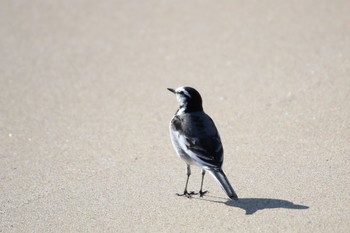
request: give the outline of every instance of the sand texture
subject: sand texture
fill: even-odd
[[[0,11],[0,232],[328,232],[350,232],[350,0],[263,1],[208,1],[156,1],[69,0],[55,1],[24,1],[2,0]],[[203,187],[210,192],[203,198],[196,197],[188,199],[174,194],[183,191],[186,177],[184,162],[177,157],[171,145],[168,129],[169,122],[178,107],[176,99],[166,87],[194,86],[202,94],[205,110],[214,120],[220,132],[225,152],[224,170],[241,200],[232,202],[208,174]],[[194,167],[188,189],[198,191],[200,184],[200,169]]]

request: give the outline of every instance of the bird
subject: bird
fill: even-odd
[[[219,134],[213,120],[204,111],[201,96],[197,90],[191,87],[182,86],[175,89],[171,88],[166,88],[171,92],[175,94],[180,107],[172,118],[169,126],[171,142],[177,155],[186,162],[186,171],[187,177],[184,192],[181,194],[177,193],[178,196],[185,196],[191,198],[193,194],[202,197],[208,192],[203,190],[203,182],[206,171],[208,171],[215,179],[230,199],[238,200],[238,196],[232,187],[227,177],[222,169],[224,154],[223,148]],[[198,166],[202,171],[202,176],[200,189],[198,193],[193,192],[188,192],[187,189],[192,165]]]

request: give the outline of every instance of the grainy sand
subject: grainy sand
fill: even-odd
[[[291,232],[350,232],[350,2],[346,0],[326,1],[192,1],[67,1],[19,1],[3,0],[0,10],[0,232]],[[237,202],[229,200],[209,174],[204,181],[209,194],[203,198],[185,199],[174,194],[183,190],[185,179],[185,164],[174,154],[168,133],[168,123],[177,108],[176,99],[165,88],[191,85],[202,93],[205,111],[214,119],[221,135],[225,151],[224,169],[241,199]],[[198,191],[200,183],[200,170],[195,167],[188,188]]]

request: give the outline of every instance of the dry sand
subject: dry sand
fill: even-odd
[[[349,0],[329,1],[150,1],[21,1],[3,0],[0,11],[0,232],[276,232],[350,232],[350,4]],[[210,176],[205,179],[205,188],[211,192],[203,198],[185,199],[174,194],[183,190],[185,179],[185,163],[175,156],[168,133],[168,123],[177,107],[176,99],[165,88],[192,85],[202,93],[205,110],[215,121],[220,132],[225,150],[224,169],[241,199],[237,202],[229,200]],[[189,186],[191,190],[199,190],[200,170],[194,167]]]

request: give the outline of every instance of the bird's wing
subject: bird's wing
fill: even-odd
[[[216,167],[221,167],[223,160],[223,148],[221,142],[220,137],[214,124],[210,117],[204,114],[197,115],[193,115],[175,116],[171,122],[171,128],[173,132],[173,136],[176,141],[177,146],[179,150],[187,154],[191,159],[195,161],[201,165],[206,166],[211,168]]]
[[[186,146],[188,149],[196,153],[200,158],[208,160],[213,160],[216,154],[222,150],[222,148],[220,140],[218,137],[212,137],[208,138],[186,138],[187,143]]]
[[[217,166],[221,167],[223,160],[223,149],[220,138],[217,134],[217,136],[202,138],[187,137],[183,135],[179,135],[179,145],[183,151],[184,151],[193,159],[203,164],[213,166]]]

